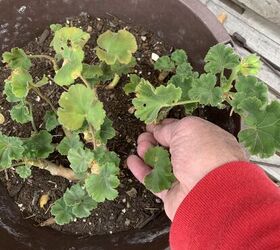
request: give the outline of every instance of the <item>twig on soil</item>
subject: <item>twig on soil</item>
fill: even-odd
[[[9,178],[7,170],[5,168],[4,172],[5,174],[5,178],[8,183],[9,179]]]
[[[26,162],[33,166],[42,169],[44,169],[50,172],[50,174],[56,176],[60,176],[73,181],[79,180],[71,169],[63,167],[62,165],[58,165],[46,160],[31,160]]]
[[[160,212],[153,214],[145,220],[143,221],[142,221],[136,225],[136,228],[141,229],[153,220],[157,218],[162,212],[161,210]]]
[[[54,70],[57,71],[59,67],[58,66],[56,61],[55,58],[47,55],[28,55],[28,57],[32,59],[33,58],[37,58],[41,59],[43,58],[48,60],[52,62]]]
[[[43,227],[52,225],[56,223],[54,218],[52,217],[50,217],[50,218],[40,223],[39,226]]]
[[[27,219],[28,219],[32,218],[36,216],[36,214],[32,214],[32,215],[22,218],[26,220]]]

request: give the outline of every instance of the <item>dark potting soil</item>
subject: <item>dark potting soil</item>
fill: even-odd
[[[78,219],[66,226],[51,225],[54,229],[65,232],[82,235],[107,234],[143,227],[157,217],[164,210],[161,201],[157,198],[135,179],[125,165],[125,161],[130,154],[135,153],[137,137],[145,129],[145,125],[134,117],[131,102],[133,96],[126,96],[122,88],[128,81],[127,77],[122,77],[120,82],[114,90],[107,90],[102,87],[98,88],[98,94],[100,99],[104,104],[108,117],[113,121],[113,125],[117,133],[115,138],[109,141],[108,148],[118,154],[121,158],[119,195],[115,200],[102,203],[93,211],[90,217],[83,219]],[[37,169],[33,167],[31,177],[24,181],[16,174],[14,168],[0,173],[0,179],[6,187],[10,195],[15,201],[22,213],[24,218],[33,220],[35,225],[39,225],[51,217],[50,208],[53,202],[62,196],[67,187],[71,186],[70,182],[63,178],[50,175],[47,171]],[[159,55],[169,54],[174,48],[164,43],[154,34],[140,27],[131,26],[114,17],[108,19],[94,18],[84,14],[78,17],[68,19],[67,24],[81,28],[91,34],[91,38],[85,47],[86,54],[85,63],[93,63],[97,61],[94,51],[97,37],[108,29],[116,31],[124,27],[135,35],[139,48],[135,55],[138,63],[134,72],[156,85],[160,84],[157,79],[158,73],[153,70],[153,65],[150,54],[155,53]],[[6,67],[0,67],[0,102],[1,112],[7,120],[0,127],[0,131],[4,134],[12,136],[29,137],[33,128],[30,123],[24,125],[18,124],[11,119],[9,113],[11,106],[2,94],[5,79],[9,76],[10,72]],[[220,111],[208,107],[196,110],[196,115],[214,122],[235,135],[238,129],[235,125],[236,116],[229,117],[229,111]],[[49,46],[52,36],[48,28],[41,36],[27,45],[24,49],[27,53],[54,55],[53,51]],[[35,125],[40,129],[43,125],[43,117],[46,111],[50,109],[47,103],[32,92],[27,99],[33,104]],[[30,72],[35,79],[40,79],[45,73],[52,77],[54,73],[49,62],[37,59]],[[48,85],[42,87],[42,91],[57,108],[60,95],[64,90],[50,81]],[[55,163],[69,166],[67,159],[54,152],[48,159]],[[63,131],[58,127],[53,131],[54,143],[58,143],[63,137]],[[39,207],[40,197],[44,194],[49,194],[49,200],[44,209]],[[184,117],[184,112],[178,108],[170,113],[172,117],[179,118]]]

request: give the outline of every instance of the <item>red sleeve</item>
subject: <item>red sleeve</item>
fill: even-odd
[[[233,162],[224,165],[216,169],[203,178],[187,196],[178,209],[172,224],[170,234],[170,240],[171,250],[200,249],[215,250],[220,249],[224,249],[228,250],[233,249],[280,249],[280,193],[279,189],[265,174],[259,167],[253,164],[245,162]]]

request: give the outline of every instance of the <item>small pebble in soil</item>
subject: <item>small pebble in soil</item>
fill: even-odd
[[[151,58],[153,61],[157,61],[159,59],[159,55],[155,53],[152,53]]]
[[[145,42],[147,39],[147,37],[145,36],[141,36],[141,40]]]
[[[161,200],[157,198],[155,200],[156,203],[161,203]]]
[[[121,202],[126,203],[126,199],[125,198],[121,200],[123,201]]]
[[[38,95],[36,98],[37,103],[38,101],[39,103],[41,99]]]
[[[126,213],[126,209],[124,209],[126,208],[122,209],[122,213]]]
[[[130,221],[127,217],[124,224],[127,226],[131,225],[130,224]]]

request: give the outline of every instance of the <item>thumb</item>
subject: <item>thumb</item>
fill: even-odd
[[[170,145],[173,134],[178,124],[179,120],[175,119],[164,119],[160,124],[156,125],[147,125],[147,131],[153,134],[154,138],[158,141],[158,143],[162,145],[162,146],[169,147]]]

